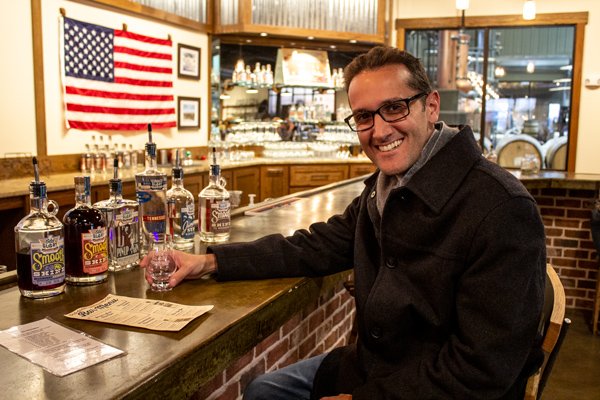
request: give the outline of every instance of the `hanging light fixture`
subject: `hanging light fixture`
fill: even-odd
[[[527,63],[526,70],[529,73],[534,73],[535,71],[535,65],[533,61],[530,61]]]
[[[534,20],[536,17],[536,5],[535,0],[526,0],[523,6],[523,19],[526,20]]]
[[[456,9],[459,10],[467,10],[469,7],[469,0],[456,0],[455,5]]]

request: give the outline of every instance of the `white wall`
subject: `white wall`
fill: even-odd
[[[31,12],[30,1],[19,1],[9,6],[5,4],[5,10],[0,15],[0,53],[2,57],[0,68],[0,157],[4,157],[6,153],[25,152],[35,155],[36,147],[36,132],[33,65]]]
[[[600,135],[596,115],[600,102],[600,89],[591,89],[583,86],[581,91],[576,166],[576,173],[591,173],[600,174]],[[584,79],[590,74],[600,74],[600,53],[597,49],[597,42],[600,37],[600,0],[537,0],[537,13],[585,12],[589,12],[585,35],[582,75]],[[398,18],[416,18],[459,17],[459,13],[455,8],[455,0],[393,0],[393,12],[394,20]],[[524,0],[470,0],[470,7],[465,14],[469,16],[498,15],[508,15],[521,14]],[[393,41],[394,45],[396,38],[394,32]]]
[[[139,131],[126,132],[108,131],[101,132],[66,129],[65,124],[60,75],[59,44],[59,8],[64,8],[68,17],[120,30],[125,22],[129,31],[155,37],[167,38],[170,33],[173,42],[174,70],[174,91],[176,96],[201,97],[201,128],[197,130],[180,130],[176,128],[157,130],[153,136],[159,148],[176,147],[189,147],[206,145],[210,125],[208,109],[209,61],[208,55],[209,45],[207,35],[149,19],[140,18],[103,8],[98,8],[69,1],[53,0],[42,0],[42,25],[47,145],[48,155],[82,153],[85,144],[91,142],[91,135],[108,134],[113,137],[113,143],[130,143],[139,149],[143,148],[147,135]],[[35,115],[33,85],[33,66],[30,0],[11,3],[10,12],[1,13],[2,33],[0,40],[4,57],[0,77],[3,90],[0,95],[0,114],[2,122],[0,154],[18,151],[36,153]],[[201,48],[201,79],[197,81],[177,78],[177,42]]]

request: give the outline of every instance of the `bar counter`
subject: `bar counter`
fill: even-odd
[[[275,330],[328,287],[346,279],[349,273],[342,273],[320,279],[296,278],[218,283],[212,278],[184,282],[168,293],[151,292],[143,276],[143,270],[136,268],[130,271],[109,274],[108,281],[98,285],[83,287],[67,286],[64,294],[44,300],[32,300],[21,296],[16,285],[0,291],[0,330],[49,317],[59,323],[90,335],[112,346],[124,350],[126,354],[61,378],[1,347],[0,384],[3,389],[2,398],[69,399],[90,398],[107,399],[114,398],[149,399],[154,398],[187,399],[217,374]],[[351,180],[285,198],[287,205],[277,202],[270,203],[271,208],[251,216],[243,216],[243,208],[232,220],[231,241],[249,241],[273,232],[286,234],[342,211],[362,190],[364,177]],[[140,298],[156,299],[190,305],[215,305],[211,311],[195,320],[178,332],[161,332],[116,325],[65,318],[64,314],[99,301],[109,293]],[[194,250],[203,254],[205,247],[201,244]],[[6,275],[15,276],[13,270]]]

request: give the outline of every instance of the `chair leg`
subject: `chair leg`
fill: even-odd
[[[600,308],[600,270],[598,273],[596,284],[595,296],[593,316],[592,330],[594,335],[598,335],[598,324]]]

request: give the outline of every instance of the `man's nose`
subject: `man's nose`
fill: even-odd
[[[374,129],[373,134],[374,136],[381,135],[386,135],[390,133],[391,131],[391,124],[385,121],[381,115],[379,114],[374,114],[373,119],[374,124],[373,131]]]

